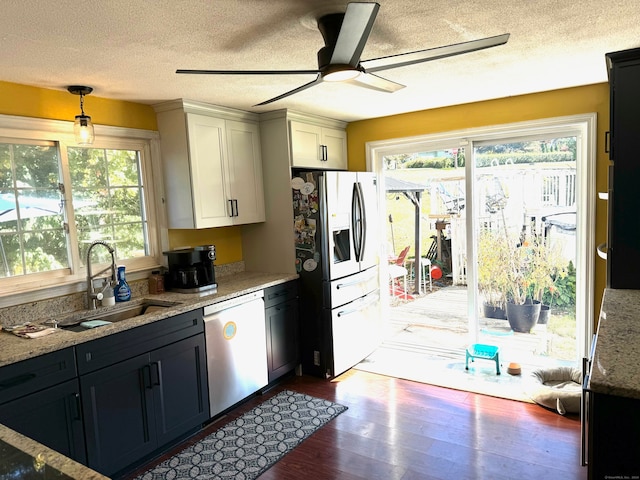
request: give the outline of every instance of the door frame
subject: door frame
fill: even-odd
[[[464,147],[468,159],[473,159],[474,142],[502,141],[514,138],[549,135],[575,135],[577,139],[576,175],[577,181],[576,204],[580,206],[577,210],[576,239],[576,339],[577,363],[588,351],[593,331],[594,308],[595,240],[596,161],[597,113],[582,114],[495,125],[437,133],[367,142],[365,146],[367,170],[377,173],[379,184],[378,198],[381,224],[385,221],[384,215],[386,199],[384,193],[383,157],[395,154],[410,153],[447,148]],[[472,201],[466,203],[468,208],[466,224],[468,266],[477,264],[477,250],[473,239],[475,211],[476,207]],[[474,199],[474,161],[468,160],[465,166],[467,199]],[[469,319],[477,325],[477,289],[469,287]],[[477,278],[475,268],[467,268],[467,285],[475,285]],[[388,293],[382,295],[384,307],[388,309]]]

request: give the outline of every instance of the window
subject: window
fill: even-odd
[[[146,215],[144,205],[144,188],[141,172],[140,152],[135,150],[100,149],[94,148],[70,148],[67,150],[72,192],[72,200],[78,239],[79,254],[83,260],[88,245],[95,240],[102,240],[112,245],[118,259],[141,257],[149,254]]]
[[[58,156],[56,146],[50,142],[12,143],[5,139],[0,141],[0,265],[0,277],[9,277],[67,268],[69,264],[66,253],[63,219],[62,202],[58,189],[59,179]]]
[[[73,282],[83,279],[87,248],[94,240],[104,240],[115,249],[117,262],[134,269],[150,268],[160,263],[155,210],[151,152],[157,139],[155,132],[108,127],[96,128],[96,142],[89,148],[75,146],[70,123],[0,116],[0,286],[3,291],[27,291],[34,285],[59,284],[62,276]],[[106,249],[95,249],[94,263],[107,262]],[[28,125],[32,130],[12,128],[16,123]],[[110,134],[101,136],[100,131]]]

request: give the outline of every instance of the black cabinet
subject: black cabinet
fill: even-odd
[[[86,454],[80,400],[80,391],[76,374],[74,349],[69,348],[33,358],[0,368],[0,423],[49,447],[76,461],[86,464]]]
[[[292,281],[284,284],[271,287],[264,290],[266,326],[268,374],[269,383],[296,368],[300,361],[299,328],[298,281]]]
[[[637,116],[640,108],[640,48],[606,54],[609,71],[610,93],[610,127],[609,150],[612,166],[609,170],[607,255],[607,286],[612,288],[635,289],[640,288],[640,278],[637,274],[637,265],[640,265],[640,223],[637,218],[640,207],[640,196],[637,189],[640,184],[640,162],[637,151],[637,140],[640,136],[640,123]]]
[[[197,310],[94,341],[83,346],[79,362],[88,372],[80,376],[87,445],[88,466],[106,475],[112,475],[139,461],[151,453],[197,428],[208,419],[208,396],[202,310]],[[114,359],[114,352],[120,352],[120,361],[104,366],[105,359]]]
[[[198,335],[154,351],[150,353],[151,371],[151,383],[153,388],[157,441],[159,446],[166,444],[209,419],[208,392],[206,370],[206,355],[204,339],[204,335]]]
[[[619,478],[637,478],[640,473],[640,464],[638,460],[638,445],[640,445],[640,400],[636,399],[590,392],[585,392],[588,396],[588,445],[587,450],[588,476],[589,480],[599,480]]]
[[[81,377],[82,396],[84,403],[84,411],[88,458],[88,466],[106,475],[110,475],[127,466],[155,450],[156,444],[155,422],[148,422],[149,412],[153,412],[152,388],[150,388],[149,357],[147,353]]]

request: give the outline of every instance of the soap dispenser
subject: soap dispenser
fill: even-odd
[[[117,269],[117,283],[114,289],[115,298],[116,302],[123,302],[131,300],[131,290],[126,280],[125,275],[125,265],[119,265]]]

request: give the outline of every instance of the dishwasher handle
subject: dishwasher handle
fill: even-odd
[[[208,321],[206,317],[227,309],[235,307],[253,301],[261,299],[264,297],[264,290],[260,290],[254,292],[218,302],[204,307],[203,312],[205,318],[204,321]]]

